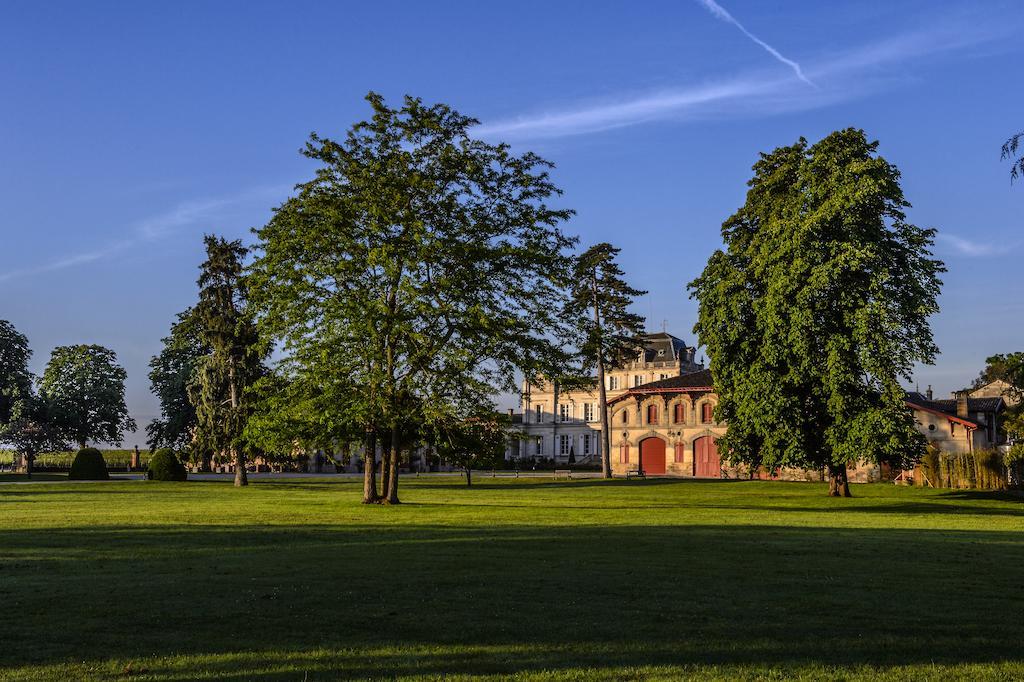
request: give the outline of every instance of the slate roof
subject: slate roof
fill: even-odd
[[[906,396],[907,402],[914,406],[937,413],[944,414],[959,421],[968,422],[979,427],[985,426],[986,422],[973,417],[963,418],[958,416],[956,399],[929,400],[926,395],[916,391],[907,391]],[[993,398],[968,398],[968,413],[972,414],[980,412],[996,412],[1002,409],[1004,402],[1000,396]]]
[[[694,389],[701,388],[706,389],[713,388],[713,381],[710,369],[701,370],[646,383],[629,389],[628,392],[636,392],[640,393],[655,392],[662,390]]]
[[[684,341],[666,332],[645,334],[644,362],[649,362],[673,360],[678,360],[680,356],[685,357],[688,346]],[[658,355],[658,351],[663,351],[662,355]]]
[[[968,412],[995,412],[1000,410],[1004,401],[1002,397],[987,397],[983,398],[968,398]],[[945,411],[950,410],[954,413],[956,412],[956,399],[944,399],[931,401]]]

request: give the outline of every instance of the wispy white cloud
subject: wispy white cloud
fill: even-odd
[[[112,241],[80,253],[67,255],[37,265],[0,272],[0,282],[7,281],[27,276],[49,273],[109,258],[135,247],[156,241],[182,229],[200,225],[210,232],[217,228],[216,221],[224,219],[230,211],[258,201],[265,204],[286,195],[291,187],[269,186],[249,189],[234,195],[211,199],[185,201],[170,209],[138,221],[124,238]]]
[[[877,41],[848,51],[829,55],[807,69],[808,75],[819,87],[807,88],[797,79],[754,72],[721,80],[644,93],[625,95],[612,99],[585,102],[556,110],[483,123],[474,129],[475,134],[483,138],[526,139],[551,138],[592,133],[644,123],[668,120],[691,120],[712,115],[768,115],[813,109],[857,98],[898,85],[905,77],[893,73],[892,66],[981,44],[996,39],[1002,31],[981,26],[967,27],[952,22]]]
[[[1004,243],[994,244],[988,241],[982,242],[967,239],[947,233],[940,232],[937,236],[938,240],[948,245],[959,254],[970,257],[978,257],[991,256],[1015,250],[1020,243]]]
[[[753,42],[762,48],[778,61],[792,69],[796,76],[806,84],[816,87],[814,83],[805,75],[799,63],[784,56],[776,49],[752,33],[726,10],[714,0],[697,0],[697,2],[706,8],[716,18],[734,26]]]

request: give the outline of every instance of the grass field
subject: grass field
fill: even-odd
[[[1024,679],[1024,504],[1018,497],[888,486],[855,486],[853,499],[827,499],[824,485],[770,482],[481,480],[469,490],[453,478],[404,482],[404,505],[392,508],[359,505],[359,482],[277,481],[239,490],[221,482],[0,485],[0,679],[293,680],[466,677],[564,679]]]

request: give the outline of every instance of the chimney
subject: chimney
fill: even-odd
[[[932,386],[928,384],[926,391],[926,396],[929,401],[934,399],[933,398],[933,393]]]
[[[969,418],[968,411],[968,396],[970,391],[965,390],[955,392],[957,416],[965,419]]]

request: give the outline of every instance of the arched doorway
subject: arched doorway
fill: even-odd
[[[640,442],[640,446],[641,466],[644,472],[649,475],[657,475],[666,473],[666,457],[665,453],[666,449],[665,441],[657,437],[650,437]]]
[[[709,436],[705,436],[697,439],[693,442],[694,452],[694,475],[700,477],[721,478],[721,462],[717,450],[717,446],[713,438]]]

